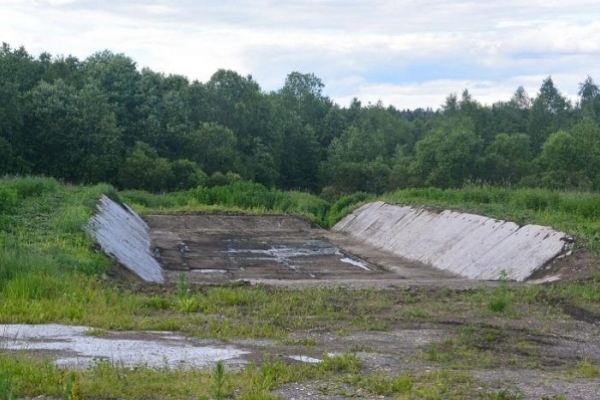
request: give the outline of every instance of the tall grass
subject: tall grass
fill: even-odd
[[[40,177],[7,177],[0,180],[0,192],[6,195],[2,198],[18,199],[9,206],[4,205],[0,211],[0,289],[4,287],[8,281],[43,274],[61,275],[75,271],[86,274],[98,274],[106,271],[110,264],[106,258],[92,251],[93,242],[82,229],[95,210],[95,206],[101,194],[115,192],[109,185],[100,185],[93,187],[71,187],[63,185],[53,179]],[[24,284],[24,290],[43,290],[34,286],[32,281],[30,285]]]
[[[331,227],[355,209],[364,204],[374,199],[375,195],[371,195],[361,192],[359,192],[354,194],[341,197],[334,203],[332,205],[328,213],[327,222],[328,227]]]
[[[208,210],[214,210],[218,207],[224,210],[229,209],[237,210],[256,211],[264,213],[287,213],[305,216],[314,222],[325,226],[330,203],[312,194],[296,191],[283,191],[273,188],[269,189],[259,183],[245,182],[235,182],[225,186],[199,187],[187,191],[155,195],[139,191],[128,191],[121,193],[121,197],[128,203],[141,211],[152,210],[164,210],[169,209],[181,211],[200,211],[209,206]]]

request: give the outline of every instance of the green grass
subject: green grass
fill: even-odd
[[[284,363],[281,359],[265,357],[259,365],[251,365],[247,368],[231,370],[219,362],[213,369],[172,368],[168,367],[152,368],[143,365],[132,368],[116,363],[100,360],[85,370],[69,371],[54,366],[51,362],[32,359],[21,355],[8,354],[0,352],[0,371],[10,378],[0,378],[1,389],[2,400],[12,395],[33,397],[43,395],[73,399],[78,398],[129,398],[146,399],[150,398],[173,399],[190,398],[221,399],[230,398],[233,393],[237,393],[236,398],[245,399],[262,399],[273,398],[271,392],[282,384],[315,379],[331,379],[337,375],[357,372],[360,365],[355,356],[351,354],[332,356],[324,355],[322,364],[296,364]]]
[[[352,386],[366,391],[371,394],[382,398],[390,396],[395,399],[432,399],[486,399],[490,400],[503,399],[509,399],[514,400],[523,398],[518,394],[505,390],[496,391],[492,390],[482,390],[481,382],[477,381],[472,375],[464,371],[456,371],[443,369],[438,371],[430,371],[419,373],[406,373],[399,375],[391,375],[380,372],[376,372],[372,374],[354,374],[346,377],[344,381]]]
[[[534,320],[544,324],[571,318],[563,312],[564,305],[573,305],[593,313],[600,313],[600,276],[584,281],[529,287],[516,287],[504,282],[498,287],[463,291],[415,289],[376,290],[370,289],[319,288],[291,289],[260,286],[197,287],[184,282],[164,288],[149,286],[142,291],[107,279],[113,263],[96,249],[83,229],[102,193],[144,212],[197,212],[292,213],[304,216],[326,227],[331,225],[371,198],[365,194],[348,195],[331,204],[307,193],[280,191],[242,182],[228,186],[159,195],[128,191],[120,194],[107,184],[88,187],[64,185],[50,178],[0,178],[0,323],[64,323],[90,326],[89,335],[101,336],[108,330],[173,330],[201,338],[229,340],[245,338],[272,339],[287,346],[320,346],[319,341],[309,333],[318,330],[334,337],[360,332],[410,329],[425,324],[456,324],[456,335],[423,348],[418,360],[442,367],[440,371],[423,374],[409,373],[393,376],[363,370],[354,354],[327,358],[319,365],[293,365],[268,357],[257,365],[234,371],[223,368],[210,371],[140,367],[132,369],[103,362],[74,376],[44,361],[0,350],[0,400],[21,396],[124,398],[218,398],[273,399],[272,391],[284,383],[329,379],[378,395],[389,395],[399,398],[461,398],[478,384],[467,372],[474,367],[489,368],[523,365],[535,368],[543,359],[537,344],[528,339],[529,332],[510,327]],[[433,205],[476,212],[523,223],[542,223],[575,234],[593,251],[600,249],[599,196],[594,194],[470,187],[458,190],[416,189],[396,192],[382,197],[388,201]],[[572,376],[593,379],[598,376],[598,367],[589,361],[569,366]],[[519,398],[510,392],[481,392],[479,399]],[[509,356],[496,358],[498,352]]]
[[[585,359],[579,362],[572,372],[573,376],[585,378],[590,379],[596,379],[600,378],[600,366],[593,362],[588,359]]]
[[[329,203],[312,194],[295,191],[289,191],[285,192],[277,189],[269,189],[258,183],[244,182],[236,182],[226,186],[202,187],[195,188],[188,191],[155,195],[139,191],[126,191],[121,194],[122,199],[133,207],[137,211],[142,213],[153,212],[233,212],[259,214],[293,214],[305,217],[322,226],[326,225]]]

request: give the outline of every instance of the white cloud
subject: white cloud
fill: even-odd
[[[534,95],[545,76],[552,75],[560,89],[572,95],[586,75],[598,76],[600,61],[600,21],[600,3],[592,0],[497,1],[391,0],[299,0],[282,2],[274,0],[233,1],[155,0],[151,1],[45,0],[32,1],[0,0],[0,39],[14,46],[24,45],[31,53],[72,54],[82,59],[99,50],[107,49],[128,54],[142,67],[146,66],[161,72],[183,74],[192,79],[206,80],[219,68],[233,69],[243,74],[252,74],[265,90],[278,89],[290,71],[313,72],[325,82],[327,94],[345,104],[354,96],[366,101],[383,100],[401,107],[431,106],[438,107],[449,93],[469,88],[477,100],[488,103],[510,97],[518,85],[523,85]]]

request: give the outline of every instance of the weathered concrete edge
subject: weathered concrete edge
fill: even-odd
[[[161,267],[151,253],[151,240],[148,226],[138,214],[125,204],[118,204],[103,194],[97,205],[97,213],[90,218],[86,227],[87,231],[97,242],[105,253],[113,258],[147,282],[164,283],[164,279]]]
[[[557,258],[567,254],[572,249],[573,239],[565,233],[537,225],[527,225],[521,227],[514,223],[472,214],[446,210],[434,211],[423,208],[389,204],[379,201],[362,206],[336,224],[331,231],[348,234],[365,243],[390,253],[471,279],[486,280],[495,280],[505,275],[508,280],[522,281]]]

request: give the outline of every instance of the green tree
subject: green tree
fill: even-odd
[[[530,148],[529,138],[525,133],[508,135],[504,133],[495,136],[493,141],[486,150],[484,165],[481,176],[486,181],[496,184],[514,184],[530,172],[531,153]]]
[[[79,91],[76,101],[77,113],[77,119],[72,121],[77,139],[77,145],[82,157],[81,163],[82,173],[81,180],[86,183],[111,182],[116,182],[118,165],[122,160],[123,145],[122,140],[122,131],[117,125],[116,118],[106,96],[97,86],[88,84]]]
[[[559,131],[552,134],[542,148],[542,152],[536,161],[541,169],[541,185],[552,188],[596,190],[600,189],[600,127],[592,120],[587,118],[567,131]]]
[[[332,188],[337,193],[350,193],[361,191],[380,193],[384,191],[387,186],[390,168],[384,157],[386,152],[384,134],[373,135],[369,132],[352,125],[344,132],[340,138],[335,138],[329,146],[327,159],[321,164],[320,174],[323,185]]]
[[[13,173],[13,164],[15,163],[14,158],[13,150],[11,144],[5,139],[0,136],[0,177],[6,174]]]
[[[410,167],[411,174],[415,176],[422,185],[441,187],[460,187],[466,180],[475,178],[479,176],[477,168],[480,161],[480,154],[483,140],[469,128],[470,120],[451,119],[415,144],[416,150],[415,158]]]
[[[173,185],[175,178],[172,170],[171,165],[167,159],[159,157],[155,149],[142,142],[136,142],[133,148],[122,164],[119,173],[119,184],[122,189],[144,189],[153,192],[160,192],[169,190]]]
[[[318,171],[320,159],[320,148],[317,139],[317,135],[310,125],[303,123],[297,114],[291,113],[286,113],[288,114],[277,128],[280,136],[276,151],[275,152],[278,158],[276,160],[279,177],[278,186],[287,189],[298,189],[316,191],[320,188],[318,180]],[[282,116],[286,115],[283,111]]]
[[[333,105],[330,99],[323,95],[322,91],[325,86],[321,80],[312,73],[301,73],[296,71],[289,74],[286,78],[284,86],[277,94],[277,100],[284,108],[298,116],[303,124],[310,126],[318,142],[324,144],[331,140],[330,133],[323,122]]]
[[[489,110],[489,123],[491,132],[492,142],[495,136],[500,133],[512,135],[527,132],[529,123],[529,112],[533,100],[529,96],[523,87],[519,86],[509,101],[503,101],[494,103]]]
[[[274,156],[273,155],[273,150],[263,143],[260,138],[255,138],[255,142],[253,146],[253,152],[250,164],[252,179],[268,187],[275,186],[279,179],[279,174]]]
[[[60,79],[51,84],[43,81],[28,93],[25,100],[25,106],[24,119],[25,123],[24,130],[27,134],[23,139],[23,147],[26,160],[32,167],[32,172],[39,174],[45,174],[75,182],[80,181],[83,176],[84,151],[79,147],[78,126],[80,119],[76,89],[66,84]]]
[[[54,57],[48,53],[42,53],[39,57],[39,62],[41,66],[42,74],[40,79],[50,83],[60,79],[69,85],[79,89],[83,88],[84,80],[81,65],[81,61],[77,58],[71,55],[67,57],[61,56]]]
[[[207,175],[198,165],[198,164],[193,161],[182,159],[171,162],[171,168],[173,175],[172,183],[169,186],[169,190],[187,190],[195,187],[207,185],[206,184],[208,178]]]
[[[528,128],[532,149],[534,153],[538,153],[543,144],[548,138],[551,132],[555,132],[567,127],[569,123],[571,104],[558,90],[554,85],[550,76],[543,81],[538,95],[535,99],[531,108]]]
[[[138,139],[154,147],[161,156],[165,156],[171,159],[176,159],[185,156],[187,142],[184,137],[195,128],[191,120],[191,111],[189,99],[189,84],[186,78],[178,75],[171,75],[167,76],[144,68],[141,73],[140,90],[141,95],[140,110],[141,117],[139,123],[141,127]]]
[[[9,44],[3,42],[0,48],[0,137],[9,143],[13,157],[19,160],[18,165],[13,165],[17,172],[25,173],[30,171],[27,165],[22,159],[25,150],[24,136],[28,135],[24,129],[22,97],[36,85],[41,76],[40,64],[22,47],[13,49]]]
[[[136,63],[129,57],[123,54],[116,54],[106,50],[94,54],[86,59],[81,68],[87,83],[98,86],[107,96],[110,104],[112,104],[119,127],[123,130],[123,140],[128,147],[133,145],[143,134],[140,127],[140,107],[141,103],[140,88],[141,75],[137,70]]]
[[[115,181],[116,167],[121,158],[121,130],[117,127],[115,116],[104,94],[94,85],[86,85],[80,92],[59,79],[52,83],[42,82],[27,94],[25,101],[25,130],[27,134],[23,139],[25,157],[35,173],[45,174],[75,182],[93,183],[103,181]]]
[[[442,109],[443,113],[449,116],[453,116],[457,114],[460,108],[459,102],[456,93],[452,93],[447,96],[443,105],[442,104]]]
[[[420,184],[411,170],[411,166],[414,162],[414,156],[407,153],[406,148],[398,147],[394,158],[392,167],[390,171],[388,182],[388,190],[403,189],[419,185]]]
[[[577,146],[573,137],[569,132],[563,131],[559,131],[550,135],[547,141],[543,146],[538,161],[543,170],[542,174],[541,185],[552,188],[566,189],[570,189],[577,186],[582,177],[578,173],[582,168],[577,152]]]
[[[580,106],[582,111],[584,115],[594,119],[598,121],[600,117],[600,89],[594,82],[592,78],[588,76],[585,81],[579,84],[579,90],[578,94],[580,99]]]
[[[251,156],[253,150],[254,138],[260,138],[266,143],[272,143],[271,131],[269,125],[271,108],[268,100],[261,90],[259,85],[253,80],[252,76],[243,77],[234,71],[226,70],[218,70],[206,84],[206,103],[209,109],[204,122],[212,122],[228,128],[235,134],[237,151],[246,156]]]
[[[217,171],[226,172],[230,171],[235,172],[239,171],[241,167],[239,162],[240,156],[236,149],[237,139],[232,130],[216,123],[204,123],[197,129],[191,132],[186,133],[184,138],[185,144],[181,151],[185,158],[196,161],[206,173],[211,174]]]
[[[494,132],[492,121],[492,115],[490,110],[488,107],[484,107],[473,98],[467,89],[465,89],[462,94],[459,103],[459,113],[464,117],[471,119],[474,125],[474,130],[483,140],[484,145],[488,144],[493,140]]]

